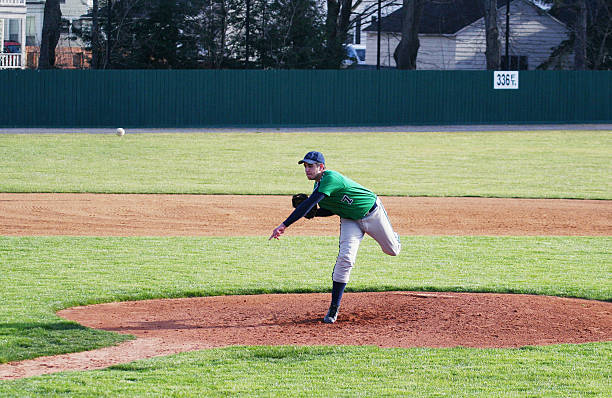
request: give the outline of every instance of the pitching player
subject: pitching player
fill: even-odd
[[[384,253],[393,256],[399,255],[401,248],[401,244],[398,236],[393,229],[381,201],[374,193],[336,171],[326,169],[324,156],[321,152],[313,151],[308,153],[297,163],[304,165],[307,178],[314,181],[314,188],[312,194],[300,204],[296,208],[287,219],[274,229],[269,239],[278,239],[290,225],[308,213],[318,205],[315,216],[325,216],[336,215],[340,216],[340,226],[339,253],[332,274],[332,297],[329,309],[324,319],[324,323],[334,323],[337,318],[341,299],[355,261],[359,246],[366,233],[378,242]]]

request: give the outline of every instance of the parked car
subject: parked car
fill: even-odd
[[[343,60],[343,67],[348,67],[354,65],[364,65],[366,57],[366,46],[364,45],[350,44],[346,46],[347,55],[347,59]]]
[[[17,42],[11,41],[4,41],[4,53],[20,53],[21,51],[21,44]]]

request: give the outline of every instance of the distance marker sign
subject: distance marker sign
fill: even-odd
[[[496,89],[519,89],[519,71],[494,71],[494,75],[493,88]]]

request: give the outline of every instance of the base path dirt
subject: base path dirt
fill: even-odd
[[[62,371],[98,369],[135,360],[193,350],[234,345],[374,345],[382,347],[448,347],[459,346],[497,348],[612,340],[612,303],[564,298],[522,295],[405,292],[345,293],[338,323],[331,325],[321,323],[329,302],[329,294],[292,294],[190,298],[102,304],[62,310],[59,315],[87,326],[137,336],[135,340],[97,350],[46,357],[0,365],[0,379],[13,379]],[[36,235],[103,236],[266,236],[291,212],[289,197],[283,196],[124,195],[80,194],[0,194],[0,235],[11,236]],[[396,231],[402,235],[571,235],[612,236],[612,201],[457,198],[414,198],[384,197],[383,201]],[[338,218],[301,220],[286,231],[288,235],[338,235]]]
[[[267,236],[292,212],[290,196],[184,195],[30,194],[12,194],[0,193],[0,235],[18,236],[23,235],[118,236]],[[395,230],[401,235],[586,235],[612,236],[612,201],[582,200],[546,200],[524,199],[400,197],[382,197],[383,203],[390,217]],[[287,230],[287,235],[337,235],[339,228],[338,216],[298,221]]]

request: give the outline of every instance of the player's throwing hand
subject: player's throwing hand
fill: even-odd
[[[272,234],[269,239],[269,240],[273,239],[277,239],[278,240],[281,234],[282,235],[283,234],[286,228],[287,227],[283,224],[285,223],[282,223],[274,229]]]

